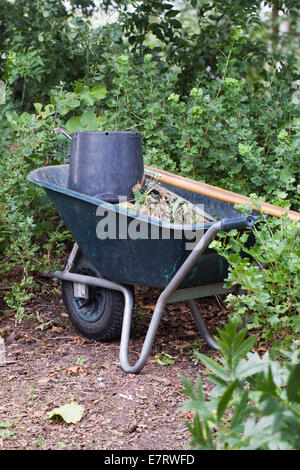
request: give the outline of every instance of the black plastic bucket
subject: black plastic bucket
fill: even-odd
[[[133,195],[132,188],[137,184],[142,184],[144,177],[144,168],[141,135],[139,132],[93,132],[85,131],[83,132],[72,132],[72,139],[68,183],[68,188],[112,203],[118,202],[120,197],[125,198],[132,199]]]

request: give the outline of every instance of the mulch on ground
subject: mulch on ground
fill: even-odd
[[[6,354],[6,364],[0,367],[0,450],[38,449],[131,450],[178,450],[189,449],[190,436],[184,421],[192,417],[179,409],[184,399],[181,375],[195,382],[200,373],[208,394],[210,386],[203,373],[203,367],[193,354],[193,350],[197,349],[206,354],[215,355],[200,338],[192,316],[185,304],[168,304],[157,334],[150,358],[142,371],[137,375],[123,373],[119,364],[119,342],[101,343],[85,338],[74,328],[67,315],[61,297],[59,284],[54,288],[50,288],[39,294],[26,305],[26,316],[21,323],[16,323],[14,313],[7,311],[4,301],[0,306],[0,334],[4,339]],[[130,360],[135,363],[140,352],[157,297],[157,292],[148,288],[136,288],[134,321],[130,346]],[[222,300],[213,297],[202,300],[199,306],[211,333],[226,321],[227,311]],[[83,417],[77,424],[67,424],[62,420],[44,419],[49,411],[74,400],[85,408]],[[160,365],[155,358],[158,353],[168,354],[172,359],[172,365]]]

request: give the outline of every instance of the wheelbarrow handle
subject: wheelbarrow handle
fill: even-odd
[[[187,275],[191,270],[199,258],[204,252],[219,231],[223,230],[227,231],[233,229],[241,229],[251,227],[255,224],[258,217],[248,216],[231,219],[224,219],[213,224],[209,228],[174,276],[159,296],[150,323],[139,359],[134,365],[130,365],[128,359],[128,350],[130,333],[131,317],[132,312],[128,311],[124,313],[120,349],[120,363],[123,370],[128,373],[137,373],[143,368],[149,356],[157,329],[167,301],[180,285]]]
[[[221,222],[221,230],[227,232],[233,229],[238,229],[236,230],[252,227],[256,222],[258,218],[258,217],[253,216],[249,215],[247,216],[224,219]]]

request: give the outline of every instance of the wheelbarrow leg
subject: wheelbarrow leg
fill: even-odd
[[[140,356],[137,362],[132,367],[129,363],[128,358],[128,352],[130,335],[132,314],[132,310],[130,311],[124,312],[122,331],[121,335],[120,350],[120,363],[121,367],[125,372],[130,373],[137,373],[143,368],[147,361],[149,357],[152,347],[156,332],[160,322],[163,311],[165,306],[164,302],[158,300],[150,323],[148,329],[144,342]]]
[[[195,320],[199,331],[202,337],[211,348],[215,350],[219,350],[219,348],[215,341],[210,334],[207,329],[205,323],[197,306],[194,300],[190,300],[187,302]]]

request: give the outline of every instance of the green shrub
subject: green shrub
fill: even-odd
[[[65,247],[61,239],[62,235],[66,242],[70,237],[63,227],[43,190],[27,181],[27,176],[32,169],[50,164],[61,163],[61,159],[55,152],[57,141],[52,132],[54,123],[48,107],[35,114],[25,112],[19,115],[9,104],[4,104],[0,119],[2,127],[2,137],[0,145],[1,160],[0,165],[0,209],[1,213],[0,236],[0,249],[1,259],[0,272],[2,279],[2,286],[8,288],[5,297],[7,305],[18,313],[18,318],[22,318],[24,310],[23,306],[34,294],[39,288],[39,284],[33,278],[34,271],[42,271],[54,256],[50,256],[50,252],[60,251],[60,256]],[[48,247],[51,240],[51,248]]]
[[[160,62],[153,60],[151,55],[146,55],[141,64],[128,54],[115,57],[101,67],[102,80],[107,90],[105,99],[92,103],[87,100],[65,115],[69,131],[87,128],[80,123],[79,116],[86,122],[85,115],[93,119],[95,131],[99,120],[99,130],[138,130],[143,134],[144,157],[147,164],[166,169],[247,195],[254,192],[270,200],[279,195],[287,198],[295,209],[299,209],[299,123],[297,103],[293,99],[294,85],[293,59],[287,59],[279,71],[274,67],[271,72],[262,71],[264,76],[255,82],[248,80],[244,70],[237,62],[235,55],[235,44],[244,38],[240,35],[235,36],[217,65],[217,74],[214,80],[205,72],[200,73],[190,90],[182,95],[176,92],[179,70],[162,71]],[[81,82],[78,89],[85,87],[87,94],[91,94],[95,84]]]
[[[190,380],[183,379],[184,387],[183,393],[190,398],[183,405],[181,409],[194,414],[192,423],[186,422],[191,434],[191,445],[194,449],[203,450],[300,450],[300,366],[299,345],[295,344],[294,349],[287,353],[289,359],[282,362],[271,360],[268,352],[261,357],[255,352],[250,352],[256,342],[256,336],[251,336],[245,339],[248,330],[244,329],[238,332],[234,324],[228,323],[223,330],[218,330],[219,336],[216,340],[222,356],[216,361],[198,352],[194,353],[210,372],[207,378],[214,386],[209,392],[209,398],[205,397],[202,382],[199,376],[196,391]]]
[[[255,244],[247,245],[250,234],[246,232],[238,238],[235,230],[228,235],[222,235],[220,240],[212,242],[211,247],[217,250],[220,255],[225,257],[229,263],[229,274],[226,282],[227,286],[238,285],[242,287],[239,295],[231,294],[227,296],[227,301],[232,308],[231,319],[236,322],[241,322],[242,318],[246,317],[249,330],[260,330],[260,339],[263,343],[270,340],[288,344],[291,340],[299,337],[300,325],[299,317],[300,309],[300,240],[299,236],[300,222],[291,222],[286,215],[280,219],[267,217],[262,214],[260,222],[253,230],[255,238]],[[230,238],[224,243],[225,236]]]

